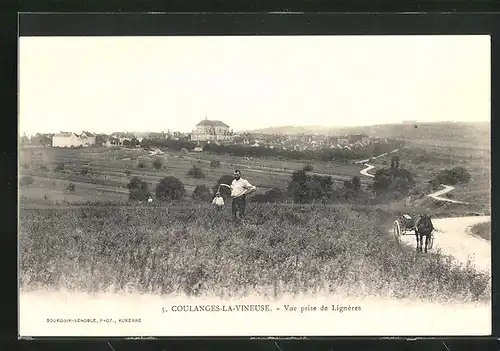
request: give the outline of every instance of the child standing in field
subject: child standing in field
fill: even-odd
[[[214,204],[218,211],[222,210],[222,209],[224,205],[224,201],[222,197],[221,197],[219,192],[217,192],[212,202],[212,204]]]

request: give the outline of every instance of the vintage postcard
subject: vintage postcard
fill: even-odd
[[[366,336],[489,335],[491,331],[490,104],[490,36],[402,36],[166,36],[144,37],[19,37],[19,336]]]

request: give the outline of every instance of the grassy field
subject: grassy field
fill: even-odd
[[[343,181],[358,175],[363,166],[351,164],[337,164],[333,162],[302,162],[291,160],[282,161],[276,158],[258,158],[248,159],[241,157],[195,153],[168,152],[162,155],[152,156],[142,149],[125,149],[94,148],[70,149],[39,148],[22,150],[20,154],[20,175],[31,175],[36,182],[21,189],[22,202],[48,203],[94,201],[110,201],[122,203],[126,201],[127,186],[132,176],[138,176],[149,183],[150,190],[153,191],[160,179],[170,175],[179,178],[186,188],[186,196],[190,196],[195,187],[202,184],[212,187],[221,176],[229,174],[236,168],[241,169],[245,177],[258,187],[257,193],[262,193],[274,187],[285,189],[292,173],[310,163],[317,173],[334,175],[334,179],[341,187]],[[424,150],[420,145],[398,151],[401,164],[412,172],[417,183],[423,186],[439,171],[459,165],[464,167],[473,175],[470,183],[458,186],[449,196],[454,199],[471,203],[482,203],[484,207],[489,207],[490,197],[490,169],[489,158],[481,157],[483,149],[446,148],[438,149],[430,147]],[[194,165],[202,168],[206,178],[198,179],[190,178],[185,174]],[[378,168],[389,167],[392,154],[369,162]],[[158,170],[153,167],[152,161],[157,158],[162,160],[162,167]],[[209,164],[213,159],[221,162],[221,168],[211,168]],[[53,171],[57,164],[65,164],[65,172]],[[75,185],[75,192],[68,193],[65,189],[70,182]],[[366,186],[373,181],[361,175],[361,179]],[[89,172],[85,175],[79,172],[86,164]],[[137,167],[139,162],[145,164],[144,168]]]
[[[221,176],[231,174],[235,168],[241,169],[244,177],[258,188],[257,193],[262,193],[274,187],[286,188],[293,172],[305,166],[308,162],[286,162],[276,159],[248,159],[229,156],[191,153],[187,155],[177,152],[169,152],[163,155],[151,156],[141,149],[121,149],[115,150],[107,148],[73,149],[38,148],[22,150],[20,154],[20,176],[32,175],[35,183],[21,189],[21,195],[25,200],[42,201],[61,200],[70,202],[79,201],[100,201],[107,196],[108,200],[120,202],[132,176],[138,176],[149,183],[152,192],[160,179],[166,176],[175,176],[183,182],[189,197],[197,185],[206,185],[211,188]],[[316,172],[338,175],[335,181],[342,182],[358,174],[362,166],[328,163],[313,163]],[[187,177],[187,171],[195,165],[202,168],[205,175],[201,180]],[[75,193],[68,194],[64,190],[69,182],[75,184]],[[159,169],[155,169],[152,164],[154,159],[161,159],[163,166]],[[213,159],[221,162],[221,168],[212,168],[209,164]],[[65,164],[65,172],[54,170],[58,164]],[[79,174],[84,165],[88,170],[88,174]],[[145,164],[144,168],[137,167],[139,162]]]
[[[66,209],[20,209],[20,238],[21,286],[23,290],[42,289],[69,289],[75,291],[122,291],[130,289],[142,292],[165,294],[214,295],[227,298],[256,293],[277,297],[286,294],[347,293],[354,297],[372,295],[396,298],[414,298],[428,301],[481,301],[489,298],[489,277],[476,272],[469,266],[455,266],[449,258],[436,253],[418,254],[411,248],[400,247],[388,236],[386,224],[389,217],[387,212],[373,207],[361,209],[343,205],[316,205],[310,206],[288,205],[253,205],[249,207],[246,225],[233,224],[227,211],[215,212],[209,206],[191,205],[185,206],[137,207],[77,207]]]
[[[484,222],[486,223],[481,223],[476,225],[471,228],[471,233],[480,237],[486,240],[491,241],[491,222]]]

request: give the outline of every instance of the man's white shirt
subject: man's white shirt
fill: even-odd
[[[231,197],[238,197],[242,195],[248,190],[253,190],[257,189],[246,180],[246,179],[241,178],[237,180],[235,179],[234,179],[231,184]]]

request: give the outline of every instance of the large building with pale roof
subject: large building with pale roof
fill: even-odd
[[[208,120],[205,116],[205,119],[198,123],[195,127],[191,134],[191,141],[201,141],[205,142],[210,141],[227,141],[231,140],[233,136],[233,132],[228,125],[221,121],[217,120]]]

